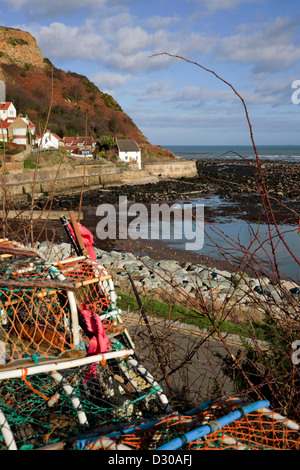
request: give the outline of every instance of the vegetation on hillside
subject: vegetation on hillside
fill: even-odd
[[[61,137],[68,136],[85,135],[86,129],[89,136],[96,138],[106,135],[116,135],[121,138],[130,136],[137,139],[147,141],[135,125],[129,116],[124,113],[121,107],[111,95],[101,92],[87,77],[71,72],[67,73],[52,66],[50,60],[44,59],[45,69],[37,71],[29,67],[22,68],[15,64],[2,64],[1,66],[7,78],[6,87],[6,99],[13,102],[18,112],[31,118],[37,126],[37,130],[42,129],[46,122],[50,104],[52,69],[53,76],[54,99],[52,105],[48,125],[50,129]]]

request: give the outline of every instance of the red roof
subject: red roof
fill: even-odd
[[[10,118],[8,119],[7,117],[6,119],[0,122],[0,128],[7,128],[13,123],[9,121],[11,121],[11,119],[15,120],[13,119],[15,118]]]
[[[0,108],[1,110],[8,109],[12,103],[13,102],[1,102],[0,104]]]
[[[64,137],[63,139],[65,143],[72,143],[74,139],[74,137]]]
[[[77,143],[81,143],[85,144],[90,145],[94,142],[97,142],[91,137],[86,137],[88,138],[82,137],[78,137],[76,138],[74,143],[79,144]]]
[[[64,139],[61,138],[57,135],[53,133],[49,133],[57,139],[62,141]]]
[[[85,142],[87,145],[93,145],[91,144],[97,141],[91,137],[64,137],[64,139],[63,139],[65,144],[70,144],[77,145],[81,142],[84,146]]]
[[[78,147],[74,145],[70,146],[65,146],[61,148],[64,150],[65,150],[69,151],[77,149]]]

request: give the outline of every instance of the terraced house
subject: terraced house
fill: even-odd
[[[35,143],[35,134],[36,130],[34,125],[27,116],[25,117],[21,115],[17,116],[10,116],[0,122],[0,141],[11,142],[15,144],[24,146],[31,145]]]

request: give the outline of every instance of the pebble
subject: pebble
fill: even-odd
[[[180,263],[174,260],[153,260],[149,256],[137,257],[132,253],[123,253],[115,251],[108,252],[95,247],[97,261],[110,271],[115,274],[117,278],[115,282],[128,281],[127,271],[134,276],[136,287],[147,289],[156,289],[161,288],[171,291],[170,280],[190,295],[195,295],[199,290],[207,296],[211,294],[219,300],[223,299],[238,298],[246,305],[252,302],[255,296],[261,297],[262,301],[268,303],[283,301],[287,303],[291,298],[300,299],[300,286],[290,281],[282,281],[281,286],[277,286],[266,277],[260,279],[252,278],[245,274],[233,273],[224,270],[210,269],[204,266],[187,263]],[[70,255],[70,244],[62,243],[51,248],[49,242],[41,242],[38,247],[39,251],[51,261],[64,258]]]

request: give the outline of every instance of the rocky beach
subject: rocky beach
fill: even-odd
[[[116,206],[119,202],[119,196],[124,196],[128,199],[128,203],[141,203],[146,205],[153,203],[167,203],[171,205],[175,202],[194,203],[200,199],[205,206],[205,219],[210,222],[214,222],[218,218],[229,216],[252,223],[265,223],[270,215],[265,212],[262,203],[265,198],[262,194],[262,186],[255,161],[251,160],[204,159],[197,161],[198,176],[191,178],[154,178],[153,182],[133,181],[129,184],[113,185],[103,185],[94,189],[84,188],[82,196],[83,221],[93,233],[98,220],[96,216],[96,209],[101,204],[111,204]],[[300,210],[300,162],[270,161],[263,161],[261,165],[261,169],[274,216],[277,223],[298,225]],[[60,193],[56,193],[51,200],[51,210],[60,211],[78,210],[81,196],[81,190],[64,188]],[[34,209],[42,210],[47,202],[49,208],[49,195],[39,195]],[[60,233],[60,226],[50,222],[56,234]]]
[[[131,287],[128,274],[131,276],[139,293],[166,302],[193,305],[195,299],[200,304],[210,305],[214,309],[229,312],[231,320],[245,321],[250,318],[258,320],[262,320],[265,316],[265,311],[270,307],[280,315],[283,309],[290,309],[291,316],[295,316],[294,308],[300,298],[300,286],[293,282],[284,280],[278,284],[266,277],[254,277],[244,272],[224,269],[220,264],[211,262],[197,262],[196,258],[190,261],[177,259],[159,259],[146,255],[138,256],[132,252],[123,252],[114,250],[108,251],[103,249],[95,248],[98,263],[114,275],[115,288],[123,292],[131,292]],[[66,258],[72,253],[70,243],[63,243],[54,245],[48,242],[41,242],[37,246],[40,253],[48,260],[53,261]]]
[[[196,194],[207,195],[216,194],[225,199],[240,197],[243,204],[248,202],[242,196],[247,196],[249,205],[258,194],[258,171],[256,162],[252,160],[203,159],[197,161],[198,176],[191,178],[162,178],[156,182],[141,184],[134,182],[128,185],[109,185],[93,190],[84,190],[83,201],[83,207],[95,206],[95,200],[99,203],[117,204],[119,194],[126,195],[130,201],[145,203],[194,199]],[[260,164],[267,189],[270,197],[276,199],[278,204],[287,202],[299,210],[300,204],[300,162],[270,161],[265,161]],[[65,188],[63,192],[53,198],[52,209],[72,209],[78,207],[80,196],[80,191],[69,190]],[[45,199],[41,197],[36,206],[42,208]],[[251,217],[250,210],[246,216]]]
[[[232,221],[232,228],[237,220],[246,223],[266,223],[266,214],[262,205],[262,197],[258,190],[256,163],[252,160],[205,159],[197,161],[198,176],[193,178],[162,178],[156,182],[99,187],[95,189],[87,189],[83,191],[81,223],[89,229],[94,236],[95,247],[109,251],[114,250],[122,252],[132,251],[137,255],[148,255],[155,259],[169,259],[182,262],[192,262],[231,271],[235,270],[237,264],[220,255],[213,257],[203,251],[195,252],[187,251],[178,246],[169,246],[162,240],[136,240],[132,243],[114,239],[99,240],[96,235],[96,227],[99,219],[96,215],[96,209],[101,204],[112,204],[117,208],[120,196],[126,196],[129,204],[142,203],[148,208],[151,203],[167,203],[171,205],[176,202],[192,203],[201,200],[205,207],[205,221],[210,224],[224,220]],[[299,221],[300,207],[300,163],[279,161],[269,161],[260,163],[275,218],[278,224],[296,229]],[[68,214],[69,210],[78,210],[81,195],[79,189],[75,191],[67,188],[62,192],[54,195],[50,210]],[[59,220],[52,219],[45,224],[42,220],[35,226],[35,233],[39,235],[39,240],[52,240],[59,243],[66,241],[66,235]],[[36,202],[35,210],[43,209],[48,197],[40,197]],[[11,231],[18,231],[18,222],[11,221]],[[246,271],[251,275],[251,266],[245,266]]]
[[[228,217],[234,220],[242,220],[248,222],[266,221],[257,183],[257,164],[252,160],[205,159],[197,161],[198,177],[181,179],[163,178],[157,182],[150,183],[100,187],[96,189],[83,191],[82,212],[81,223],[91,231],[94,237],[94,245],[96,249],[109,253],[116,252],[125,256],[128,252],[136,257],[149,256],[153,261],[168,260],[178,267],[180,263],[185,266],[198,265],[210,269],[234,273],[238,266],[226,256],[210,257],[204,252],[191,252],[175,246],[169,246],[163,240],[139,239],[134,241],[113,239],[99,240],[96,234],[96,227],[99,219],[96,215],[96,210],[99,204],[111,204],[117,207],[120,196],[126,196],[129,203],[143,203],[147,208],[152,203],[196,202],[200,199],[205,205],[205,220],[209,223]],[[261,162],[261,167],[277,223],[287,223],[296,227],[299,221],[300,205],[300,163],[280,162]],[[48,222],[40,221],[35,225],[35,233],[39,241],[47,240],[60,244],[68,241],[60,220],[51,218]],[[78,210],[80,198],[80,190],[75,191],[66,189],[62,193],[54,195],[51,207],[52,211],[61,212],[68,216],[68,210]],[[248,276],[257,277],[257,271],[249,264],[243,268]],[[42,209],[47,201],[47,197],[40,197],[36,203],[35,209]],[[187,290],[192,288],[192,283],[183,278],[178,284]],[[11,232],[18,231],[18,221],[10,221]],[[153,286],[156,279],[152,278]],[[150,278],[144,284],[151,282]]]
[[[82,193],[82,217],[80,221],[94,235],[94,246],[98,262],[114,275],[115,287],[124,293],[131,290],[128,272],[132,278],[139,293],[168,303],[197,304],[219,311],[227,312],[231,320],[238,323],[249,320],[263,321],[266,311],[270,308],[280,316],[288,312],[293,318],[298,315],[296,306],[300,297],[300,284],[297,280],[298,270],[296,265],[296,279],[277,275],[275,267],[270,263],[266,270],[262,269],[260,258],[253,258],[243,264],[222,254],[222,246],[219,256],[212,257],[201,251],[197,252],[189,251],[175,245],[168,245],[164,239],[154,240],[149,239],[125,240],[109,238],[100,241],[96,234],[96,227],[99,219],[96,215],[97,207],[102,204],[110,204],[118,210],[119,196],[126,196],[129,205],[140,202],[148,208],[153,204],[195,203],[201,201],[205,206],[205,221],[213,225],[218,221],[227,220],[236,232],[234,236],[238,238],[238,220],[247,223],[266,223],[266,214],[263,207],[257,165],[253,160],[202,159],[197,161],[198,175],[193,178],[159,178],[151,183],[139,181],[117,186],[109,185],[92,189],[86,188]],[[263,161],[261,167],[276,222],[283,228],[285,224],[297,231],[300,209],[300,163]],[[70,255],[70,243],[58,217],[50,220],[37,222],[34,231],[38,240],[37,247],[44,255],[52,250],[51,257],[63,258]],[[68,216],[68,210],[78,211],[82,191],[67,188],[52,197],[51,211]],[[40,197],[36,202],[35,209],[41,210],[47,201],[47,197]],[[16,229],[18,221],[11,220],[11,227]]]

